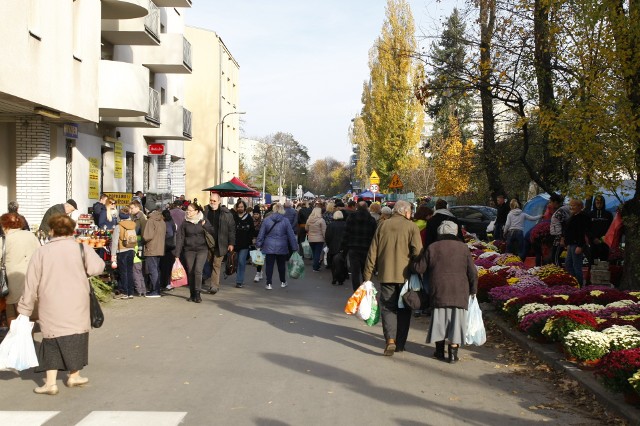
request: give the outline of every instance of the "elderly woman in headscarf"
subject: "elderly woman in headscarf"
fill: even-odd
[[[467,314],[470,295],[476,297],[478,280],[477,271],[470,252],[466,244],[457,238],[458,226],[455,222],[444,220],[437,230],[438,240],[428,246],[413,264],[413,269],[420,274],[427,272],[430,285],[430,295],[432,310],[431,321],[427,337],[427,343],[435,343],[436,347],[434,357],[441,360],[445,359],[444,348],[446,339],[448,343],[448,362],[453,363],[459,361],[458,348],[463,343],[466,332]]]

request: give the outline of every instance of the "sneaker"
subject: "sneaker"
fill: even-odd
[[[287,287],[287,283],[286,282],[282,282],[281,285],[282,289],[283,288]]]
[[[130,299],[128,298],[130,297],[125,294],[123,294],[119,296],[118,295],[117,299],[122,300]]]
[[[133,295],[129,295],[128,298],[129,299],[134,299],[134,296]]]
[[[243,284],[241,283],[236,283],[236,286],[234,287],[239,288],[243,288]]]
[[[150,292],[146,294],[147,299],[148,298],[159,298],[162,296],[156,292]]]
[[[270,284],[266,284],[265,289],[268,290],[272,290],[272,285]]]
[[[261,274],[260,273],[256,273],[256,274],[253,281],[255,282],[259,282],[261,278]]]
[[[259,279],[262,280],[263,278],[263,272],[259,272]]]

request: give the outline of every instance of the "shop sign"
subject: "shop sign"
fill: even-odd
[[[100,160],[97,158],[89,158],[89,188],[88,199],[99,199],[99,189],[100,167]]]
[[[105,192],[105,195],[114,200],[116,205],[119,206],[128,206],[132,199],[132,194],[127,192]]]
[[[121,179],[123,176],[123,163],[122,158],[123,154],[122,147],[122,143],[117,141],[114,145],[114,179]]]
[[[63,130],[65,138],[73,139],[77,139],[78,137],[79,130],[78,124],[72,123],[65,123],[63,126]]]
[[[154,143],[148,145],[148,153],[151,155],[164,155],[165,151],[165,145],[160,143]]]

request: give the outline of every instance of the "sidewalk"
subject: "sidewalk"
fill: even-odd
[[[592,371],[581,370],[572,363],[566,360],[564,356],[556,350],[556,345],[541,344],[529,339],[527,335],[514,328],[495,312],[492,305],[485,303],[482,307],[484,316],[492,320],[501,330],[507,336],[523,348],[531,351],[541,360],[558,372],[565,373],[580,384],[584,388],[594,394],[595,398],[604,406],[634,425],[640,425],[640,410],[626,403],[621,395],[609,391],[596,380]]]

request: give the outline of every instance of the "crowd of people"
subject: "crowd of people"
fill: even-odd
[[[186,270],[190,302],[202,303],[202,294],[219,292],[224,263],[236,262],[235,286],[243,289],[251,250],[259,250],[264,256],[264,262],[256,263],[255,283],[265,280],[264,289],[274,289],[273,276],[276,268],[281,288],[288,287],[286,263],[294,253],[304,254],[304,245],[310,245],[312,272],[320,272],[324,265],[331,270],[331,284],[338,286],[350,278],[353,290],[376,276],[380,286],[379,302],[385,343],[384,354],[388,356],[405,349],[412,313],[409,308],[399,308],[402,287],[411,274],[419,274],[431,316],[427,342],[436,344],[434,357],[454,363],[459,359],[458,348],[464,341],[468,301],[477,291],[477,272],[463,237],[463,230],[444,200],[436,200],[434,210],[424,203],[415,207],[407,201],[397,201],[393,207],[363,201],[321,200],[275,203],[267,207],[258,205],[251,207],[241,198],[230,209],[221,203],[221,195],[212,192],[206,206],[179,198],[161,210],[145,211],[142,193],[135,195],[128,205],[116,208],[116,202],[103,194],[93,208],[93,217],[97,227],[111,231],[111,244],[109,248],[111,266],[117,273],[116,298],[124,300],[140,296],[155,299],[172,289],[172,269],[177,260]],[[38,350],[39,370],[46,373],[45,385],[35,388],[36,394],[58,394],[57,371],[69,371],[67,386],[81,386],[89,381],[78,373],[88,362],[89,305],[87,277],[104,272],[106,262],[91,248],[74,240],[76,223],[69,217],[78,207],[72,199],[47,209],[39,229],[49,236],[45,245],[31,231],[16,202],[9,203],[9,211],[0,217],[3,257],[8,274],[9,294],[6,299],[6,312],[9,322],[20,315],[38,318],[44,339]],[[523,213],[517,200],[510,200],[508,207],[504,196],[498,196],[498,214],[494,232],[496,239],[505,239],[508,253],[518,249],[522,259],[526,254],[523,220],[549,220],[556,259],[562,246],[567,252],[565,267],[582,284],[582,261],[588,248],[592,257],[606,258],[609,249],[602,239],[612,221],[612,215],[606,211],[603,196],[595,196],[593,211],[586,213],[582,201],[573,198],[565,207],[563,197],[553,194],[544,215],[532,216]],[[446,342],[448,346],[448,358],[444,352]],[[59,286],[63,274],[65,286]]]

